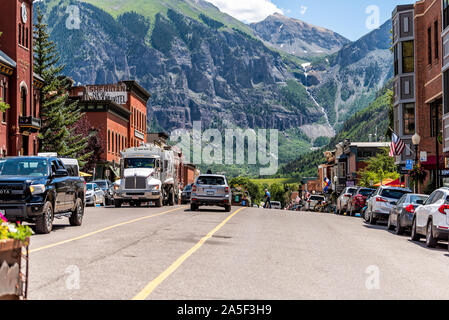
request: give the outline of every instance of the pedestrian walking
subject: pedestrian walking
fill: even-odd
[[[270,192],[266,189],[265,190],[265,202],[264,206],[265,210],[267,208],[272,209],[271,204],[271,196]]]

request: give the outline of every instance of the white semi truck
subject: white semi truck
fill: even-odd
[[[114,201],[116,207],[120,207],[125,203],[134,206],[139,206],[143,203],[148,203],[157,207],[168,205],[172,206],[178,202],[180,173],[180,167],[182,164],[182,152],[169,146],[161,147],[157,145],[147,144],[139,147],[131,148],[121,152],[120,167],[120,179],[114,185]]]

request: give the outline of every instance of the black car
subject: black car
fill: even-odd
[[[62,161],[56,157],[12,157],[0,160],[0,210],[10,222],[23,221],[36,223],[36,232],[41,233],[50,233],[53,227],[54,218],[68,217],[72,226],[81,226],[84,213],[84,204],[85,184],[84,179],[78,176],[70,176]]]
[[[193,184],[188,184],[184,189],[181,194],[181,204],[186,204],[190,203],[191,195],[192,188]]]
[[[404,233],[405,230],[410,230],[412,226],[415,210],[418,206],[423,205],[429,196],[425,195],[415,194],[405,194],[398,202],[396,206],[391,209],[387,227],[389,231],[395,229],[396,234],[400,235]]]
[[[113,189],[113,185],[111,181],[109,180],[96,180],[91,182],[94,183],[104,192],[105,196],[105,204],[108,205],[112,205],[114,204]]]

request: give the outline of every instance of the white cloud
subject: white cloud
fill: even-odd
[[[274,4],[269,0],[206,0],[218,7],[221,11],[230,15],[237,19],[247,23],[258,22],[265,19],[266,17],[275,13],[279,13],[283,14],[283,11]]]
[[[300,11],[303,16],[307,11],[308,7],[306,6],[301,5],[300,10],[302,11]]]

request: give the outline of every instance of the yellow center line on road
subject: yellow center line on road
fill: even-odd
[[[245,208],[240,208],[228,217],[211,231],[205,236],[193,247],[176,260],[175,262],[164,271],[156,278],[150,282],[147,286],[134,297],[133,300],[144,300],[165,280],[174,272],[194,253],[209,239],[227,223],[233,217],[238,213]]]
[[[174,209],[173,209],[159,213],[147,216],[142,217],[128,221],[117,224],[107,227],[103,228],[99,230],[88,233],[77,237],[62,241],[51,244],[38,248],[28,251],[31,253],[39,252],[40,251],[58,246],[71,242],[83,239],[112,229],[122,226],[138,222],[144,220],[160,216],[185,208],[186,207],[179,207]]]

